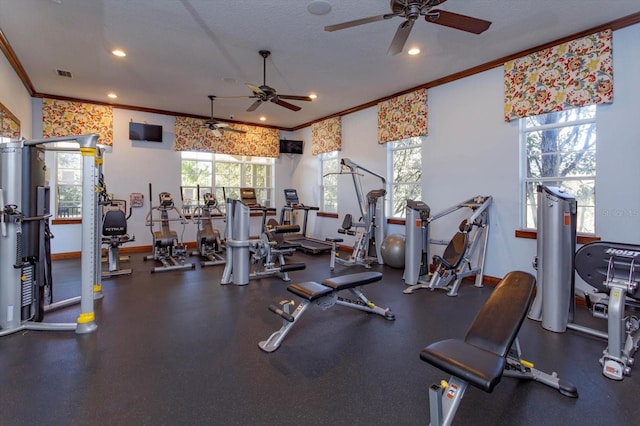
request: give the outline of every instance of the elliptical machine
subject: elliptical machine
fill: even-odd
[[[159,206],[151,207],[146,217],[146,225],[149,226],[153,237],[153,254],[145,257],[144,260],[154,260],[162,263],[162,266],[154,267],[151,272],[163,272],[177,270],[191,269],[195,268],[195,264],[185,262],[187,251],[186,245],[183,244],[183,236],[187,221],[183,214],[175,206],[171,194],[167,192],[161,192],[159,195]],[[170,225],[170,221],[179,221],[182,225],[182,231],[180,239],[175,231],[171,230]],[[152,213],[155,211],[159,212],[160,218],[155,220]],[[177,218],[170,218],[168,213],[172,211],[176,213]],[[154,232],[154,224],[160,223],[160,229]],[[152,199],[151,183],[149,186],[150,195],[150,199]]]
[[[226,263],[226,259],[222,254],[224,251],[222,240],[220,235],[220,231],[213,226],[213,215],[215,211],[220,217],[224,217],[218,206],[217,199],[213,193],[204,193],[203,198],[204,204],[197,206],[193,214],[193,217],[198,227],[196,239],[197,237],[198,250],[191,253],[193,255],[199,255],[202,259],[200,263],[202,267],[220,265]],[[198,185],[197,193],[200,200],[200,189]]]

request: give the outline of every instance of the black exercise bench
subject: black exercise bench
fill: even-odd
[[[432,343],[421,351],[419,358],[452,375],[448,383],[444,381],[438,385],[432,385],[429,392],[431,425],[434,426],[451,424],[468,384],[491,393],[504,375],[521,379],[535,380],[559,390],[561,394],[571,397],[579,396],[574,385],[559,380],[556,373],[549,375],[533,368],[533,363],[522,360],[517,335],[531,303],[536,280],[531,274],[515,271],[507,274],[494,290],[472,323],[464,339],[450,339]]]
[[[282,327],[271,335],[267,340],[259,342],[259,348],[266,352],[272,352],[278,349],[284,338],[302,314],[312,303],[326,309],[336,304],[353,308],[380,315],[389,320],[395,320],[395,315],[388,309],[382,309],[366,298],[359,287],[382,280],[382,274],[378,272],[364,272],[325,279],[322,283],[311,281],[291,284],[287,287],[288,291],[303,299],[291,313],[291,307],[296,305],[293,300],[284,300],[279,303],[283,308],[273,305],[268,306],[269,310],[277,314],[283,319]],[[347,290],[355,296],[357,300],[346,299],[336,294],[343,290]]]

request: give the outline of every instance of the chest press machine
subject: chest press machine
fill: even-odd
[[[488,210],[492,202],[492,196],[477,196],[461,202],[430,217],[430,208],[424,203],[419,201],[407,200],[406,213],[406,239],[404,280],[408,287],[404,290],[404,294],[410,294],[419,289],[432,289],[442,288],[448,290],[447,296],[456,296],[461,283],[464,278],[475,275],[475,287],[483,287],[484,264],[489,232],[489,217]],[[432,257],[437,270],[429,277],[429,243],[435,242],[429,239],[429,227],[432,222],[440,218],[453,213],[461,209],[470,209],[472,214],[459,225],[459,230],[448,243],[442,255]]]
[[[570,383],[560,380],[556,373],[548,374],[533,368],[533,364],[521,358],[521,351],[517,336],[531,303],[536,280],[532,275],[517,270],[506,275],[494,290],[475,318],[463,339],[449,339],[433,343],[424,348],[419,355],[421,359],[451,375],[449,380],[431,386],[429,392],[431,426],[451,425],[468,385],[474,386],[490,394],[504,375],[523,380],[533,380],[558,390],[563,396],[578,397],[577,389]]]
[[[280,307],[271,304],[268,309],[283,319],[282,327],[270,335],[268,339],[261,341],[258,345],[261,350],[269,353],[278,349],[286,336],[308,307],[314,304],[326,310],[336,304],[361,310],[379,315],[388,320],[395,320],[395,316],[388,308],[384,309],[377,306],[364,295],[360,287],[382,280],[382,276],[380,272],[369,271],[360,273],[345,275],[326,279],[320,283],[311,281],[292,284],[287,287],[288,291],[303,299],[291,313],[291,307],[296,305],[293,300],[284,300],[280,302]],[[346,289],[357,299],[353,300],[341,297],[338,293]]]

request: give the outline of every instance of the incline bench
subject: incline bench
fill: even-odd
[[[533,363],[522,360],[517,335],[531,303],[536,280],[531,274],[515,271],[507,274],[494,290],[474,320],[464,339],[450,339],[432,343],[421,351],[420,358],[425,361],[452,375],[448,383],[444,381],[439,385],[432,385],[429,392],[431,425],[435,426],[451,424],[466,389],[469,384],[491,393],[503,375],[528,380],[535,380],[559,390],[561,394],[571,397],[578,397],[577,389],[572,384],[559,380],[556,373],[549,375],[533,368]]]
[[[295,305],[294,300],[284,300],[280,302],[282,309],[274,305],[269,305],[269,310],[282,317],[283,321],[282,327],[271,335],[267,340],[259,342],[259,348],[266,352],[272,352],[279,348],[280,344],[299,318],[312,302],[325,310],[336,304],[362,310],[380,315],[389,320],[395,320],[394,314],[388,309],[382,309],[366,298],[359,287],[381,280],[383,275],[379,272],[364,272],[329,278],[319,283],[311,281],[291,284],[287,287],[288,291],[303,299],[291,314],[290,307]],[[353,300],[342,298],[337,293],[343,290],[349,290],[358,300]]]

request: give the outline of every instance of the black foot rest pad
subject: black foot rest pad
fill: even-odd
[[[300,297],[309,301],[313,301],[330,293],[334,291],[332,288],[323,285],[312,281],[297,283],[292,284],[287,287],[287,290]]]
[[[345,240],[341,238],[326,238],[325,241],[330,242],[342,242]]]
[[[474,386],[487,392],[491,392],[501,379],[506,362],[505,358],[488,351],[481,349],[457,339],[449,339],[434,343],[424,348],[419,355],[421,359],[452,375],[468,382]]]
[[[382,273],[371,271],[369,272],[364,272],[345,275],[326,279],[321,283],[337,291],[352,288],[382,280]]]

